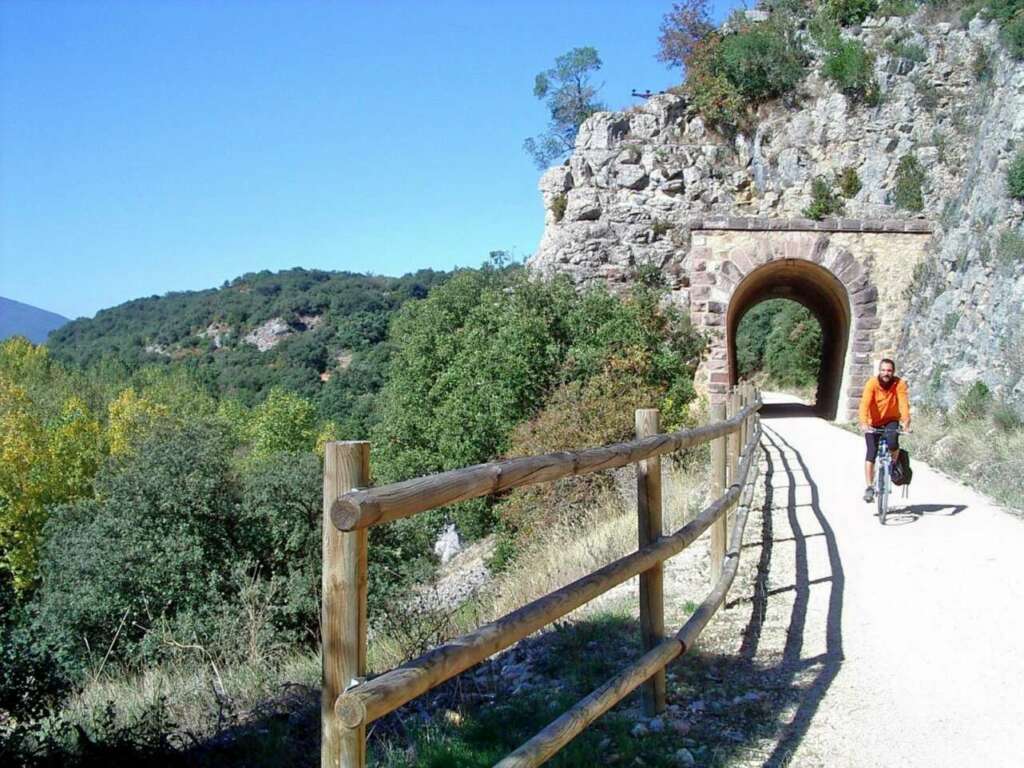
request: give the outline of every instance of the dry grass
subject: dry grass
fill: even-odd
[[[542,531],[534,545],[524,552],[510,570],[495,580],[487,598],[487,614],[495,618],[591,572],[613,560],[634,551],[637,545],[637,528],[635,498],[635,473],[622,472],[613,490],[603,492],[590,512],[580,517],[564,519]],[[671,462],[663,462],[663,502],[665,531],[674,531],[695,514],[706,491],[706,472],[671,466]]]
[[[286,694],[296,686],[317,690],[320,684],[321,666],[319,654],[309,651],[294,651],[270,666],[246,663],[222,665],[198,655],[150,667],[140,672],[112,669],[87,684],[80,693],[68,702],[64,714],[73,721],[83,723],[112,702],[119,722],[134,722],[162,702],[170,719],[181,731],[199,739],[206,738],[224,728],[246,720],[250,712]]]
[[[960,480],[1020,514],[1024,509],[1024,484],[1020,481],[1024,474],[1024,428],[999,429],[988,415],[972,418],[963,418],[936,410],[922,410],[914,413],[913,432],[906,442],[912,458],[920,459]]]

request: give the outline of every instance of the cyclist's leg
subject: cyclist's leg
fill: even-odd
[[[872,432],[869,432],[865,434],[866,447],[864,471],[865,481],[865,487],[864,500],[868,503],[873,502],[874,492],[875,461],[877,453],[878,435]]]

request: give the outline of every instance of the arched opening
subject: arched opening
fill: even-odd
[[[815,263],[799,259],[784,259],[769,263],[754,270],[741,281],[734,291],[727,311],[727,344],[730,381],[735,384],[739,378],[736,341],[740,321],[755,306],[768,299],[789,299],[806,307],[818,321],[821,331],[821,359],[818,377],[815,413],[824,418],[835,419],[843,387],[843,376],[850,336],[851,312],[846,289],[831,272]]]

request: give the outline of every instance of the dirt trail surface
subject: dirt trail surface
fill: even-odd
[[[707,645],[750,661],[751,684],[766,689],[780,701],[774,735],[754,741],[737,761],[744,765],[845,766],[1014,766],[1024,764],[1024,660],[1024,588],[1019,561],[1024,550],[1024,523],[982,496],[917,462],[910,499],[897,497],[887,525],[880,525],[873,506],[862,502],[864,440],[814,417],[765,418],[758,510],[748,525],[742,572],[730,596],[733,605],[711,627]]]

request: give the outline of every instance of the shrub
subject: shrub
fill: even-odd
[[[921,104],[927,111],[932,112],[939,106],[939,94],[938,89],[934,84],[922,77],[918,76],[912,76],[911,81],[921,100]]]
[[[981,381],[976,381],[959,400],[955,409],[956,415],[960,418],[965,420],[981,418],[987,413],[991,405],[992,398],[989,388]]]
[[[985,0],[969,0],[964,7],[960,10],[959,20],[962,27],[967,28],[972,20],[980,13],[983,8]]]
[[[1024,0],[986,0],[984,10],[984,17],[997,21],[1001,28],[1000,37],[1011,56],[1019,59],[1024,57]]]
[[[57,703],[69,687],[69,681],[50,660],[51,649],[45,639],[34,635],[30,623],[23,610],[13,606],[14,596],[8,585],[0,585],[3,594],[0,598],[0,710],[9,713],[18,719],[29,719],[41,716]],[[0,725],[0,742],[3,742],[2,725]]]
[[[1013,230],[1006,230],[1001,233],[998,241],[996,250],[999,263],[1005,266],[1013,266],[1017,264],[1024,263],[1024,237]]]
[[[824,177],[819,176],[812,180],[812,200],[810,205],[803,210],[803,215],[808,218],[820,220],[826,216],[842,212],[843,208],[842,200],[834,191],[832,187]]]
[[[734,34],[726,35],[720,43],[718,64],[720,70],[745,98],[758,102],[790,93],[804,75],[805,58],[802,48],[774,25],[767,22],[744,27]]]
[[[992,54],[986,46],[982,45],[977,45],[974,49],[974,54],[972,59],[971,68],[975,81],[981,83],[990,81],[992,77]]]
[[[561,222],[564,217],[567,207],[568,200],[566,194],[556,194],[552,200],[551,207],[555,222]]]
[[[705,121],[714,126],[727,130],[733,130],[744,122],[746,111],[746,104],[737,87],[720,71],[717,61],[720,38],[718,34],[714,33],[695,45],[693,52],[687,63],[687,76],[682,91]]]
[[[906,32],[887,39],[884,48],[890,55],[917,63],[924,62],[927,58],[925,50],[922,46],[914,43],[910,43],[906,41],[907,36]]]
[[[1012,161],[1007,171],[1007,186],[1010,197],[1024,202],[1024,150],[1019,150]]]
[[[1001,401],[993,406],[991,415],[994,425],[1003,432],[1011,432],[1019,430],[1024,426],[1024,421],[1019,413],[1011,404],[1004,401]]]
[[[825,12],[843,26],[860,24],[869,16],[873,14],[879,7],[877,0],[825,0],[824,4]]]
[[[41,585],[32,605],[39,644],[53,646],[53,661],[73,679],[100,661],[110,648],[108,664],[153,662],[177,651],[172,641],[188,640],[228,659],[243,652],[240,638],[246,636],[249,649],[316,641],[320,558],[321,472],[319,459],[312,453],[275,454],[245,462],[239,475],[231,464],[231,443],[222,428],[196,423],[153,435],[136,454],[104,468],[97,478],[97,497],[56,509],[46,527],[40,567]]]
[[[658,406],[664,393],[663,388],[651,387],[637,371],[630,371],[634,363],[619,360],[611,362],[607,370],[585,381],[572,381],[556,389],[545,408],[532,419],[517,427],[510,440],[510,455],[533,455],[559,450],[578,449],[631,439],[634,433],[634,412],[636,408]],[[499,512],[503,525],[514,532],[517,538],[528,543],[537,531],[559,520],[571,520],[593,509],[594,498],[603,490],[613,487],[614,481],[610,474],[597,473],[565,481],[528,488],[513,493],[500,504]]]
[[[878,17],[903,17],[911,15],[917,7],[917,3],[913,0],[882,0],[878,7],[877,14]]]
[[[835,83],[841,92],[855,100],[871,106],[878,104],[880,97],[880,91],[873,71],[874,57],[861,42],[854,40],[840,40],[829,47],[823,65],[823,75]]]
[[[919,162],[913,154],[905,154],[900,160],[897,168],[894,201],[897,207],[914,212],[923,211],[923,185],[926,179],[925,173]]]
[[[838,179],[838,182],[842,195],[848,199],[855,197],[863,187],[855,168],[851,166],[847,166],[841,172]]]
[[[234,483],[228,465],[230,451],[223,435],[204,427],[192,426],[150,438],[139,452],[119,465],[111,465],[97,476],[97,497],[55,510],[44,531],[45,542],[40,563],[41,585],[36,602],[42,634],[59,646],[58,658],[72,674],[79,674],[99,650],[112,647],[111,660],[130,659],[140,652],[155,656],[159,648],[141,649],[149,630],[158,620],[192,612],[209,617],[209,609],[223,591],[223,570],[217,566],[233,559],[227,527],[234,514]]]
[[[685,62],[687,75],[683,91],[705,119],[711,124],[730,130],[746,124],[750,112],[758,103],[791,93],[804,75],[807,57],[797,35],[791,14],[774,11],[768,21],[759,23],[742,22],[735,31],[725,34],[716,31],[705,35],[693,45]]]
[[[1017,16],[1002,28],[1000,37],[1010,54],[1017,59],[1024,59],[1024,12],[1018,12]]]

